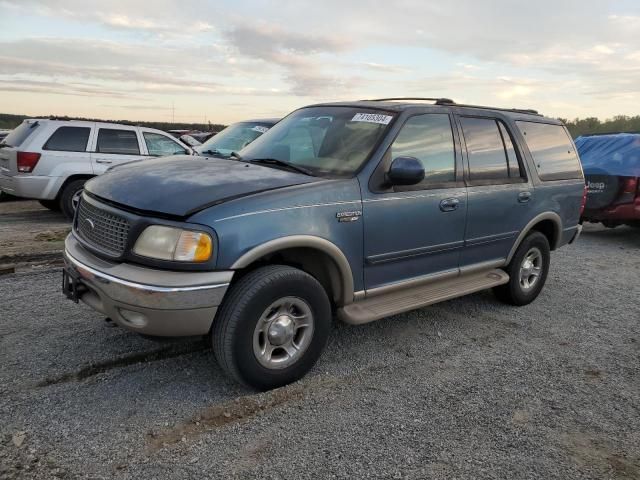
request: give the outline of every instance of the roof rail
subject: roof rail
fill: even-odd
[[[493,110],[501,111],[522,113],[535,115],[542,116],[537,110],[531,109],[507,108],[502,108],[486,106],[470,104],[459,104],[452,101],[448,102],[437,103],[443,105],[449,105],[462,107],[469,108],[473,108]]]
[[[428,101],[433,101],[437,105],[457,106],[459,107],[484,109],[520,113],[542,116],[537,110],[531,109],[505,108],[501,108],[477,105],[469,104],[461,104],[457,103],[451,99],[445,98],[415,97],[395,97],[391,98],[372,99],[366,101],[394,101],[405,100],[409,101],[413,100]]]
[[[385,98],[364,100],[365,101],[372,101],[376,102],[389,101],[401,101],[405,100],[420,101],[433,101],[436,105],[443,104],[448,104],[455,103],[453,100],[445,98],[416,97],[393,97],[389,98]]]

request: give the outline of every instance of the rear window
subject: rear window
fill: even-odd
[[[59,127],[52,135],[43,147],[44,150],[55,151],[81,152],[85,152],[90,134],[90,128],[82,127]]]
[[[39,123],[37,122],[29,122],[25,121],[7,135],[8,136],[2,141],[2,145],[7,145],[13,147],[18,147],[36,130]]]
[[[103,153],[133,155],[140,154],[139,146],[136,132],[132,130],[105,129],[103,128],[99,130],[96,152]]]
[[[538,175],[542,180],[582,179],[582,173],[579,160],[571,139],[563,126],[523,121],[515,121],[524,137],[533,158]]]

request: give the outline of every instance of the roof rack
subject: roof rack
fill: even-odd
[[[415,101],[433,101],[436,105],[443,104],[450,104],[455,103],[453,100],[445,98],[416,97],[393,97],[389,98],[385,98],[365,100],[366,101],[373,101],[377,102],[388,101],[402,101],[406,100]]]
[[[414,97],[413,97],[397,97],[393,98],[372,99],[367,101],[391,101],[406,100],[410,101],[414,100],[427,101],[433,101],[435,105],[443,105],[482,109],[512,112],[542,116],[537,110],[531,109],[505,108],[501,108],[477,105],[469,104],[461,104],[457,103],[451,99],[445,98]]]

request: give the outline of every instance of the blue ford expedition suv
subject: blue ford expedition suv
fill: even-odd
[[[62,290],[72,301],[80,300],[132,331],[158,336],[209,335],[220,367],[230,376],[259,390],[277,387],[301,378],[321,356],[334,317],[351,324],[361,324],[492,287],[498,299],[513,305],[526,305],[539,295],[549,272],[550,251],[574,241],[582,231],[579,221],[585,198],[584,178],[574,144],[562,123],[528,110],[508,110],[457,104],[449,99],[384,99],[314,105],[296,110],[247,147],[226,159],[178,156],[125,164],[87,183],[66,243]]]

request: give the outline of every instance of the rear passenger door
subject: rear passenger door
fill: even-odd
[[[98,127],[93,150],[91,156],[93,168],[96,175],[103,173],[111,166],[124,163],[144,157],[143,151],[140,146],[139,138],[137,128],[117,125],[113,127]]]
[[[462,253],[460,265],[462,271],[484,266],[490,263],[500,264],[505,260],[515,239],[530,217],[534,190],[527,178],[521,155],[517,148],[507,124],[502,119],[485,116],[465,116],[459,115],[457,121],[464,143],[465,165],[465,181],[467,186],[468,200],[467,224],[465,234],[465,245]]]
[[[38,165],[38,171],[40,174],[52,177],[66,177],[72,174],[92,174],[92,167],[90,157],[88,150],[92,130],[90,126],[85,125],[81,126],[61,126],[57,128],[45,142],[42,148],[42,155]]]

